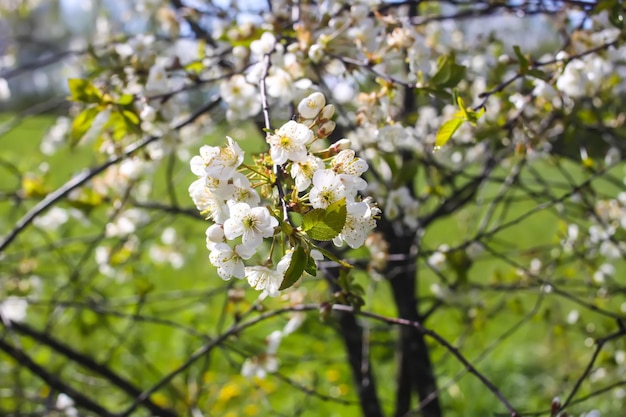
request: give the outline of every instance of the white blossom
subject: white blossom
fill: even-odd
[[[229,218],[229,208],[225,200],[210,187],[207,184],[207,179],[201,178],[192,183],[189,188],[189,193],[197,208],[202,214],[207,215],[207,217],[217,223],[223,224]]]
[[[317,43],[312,45],[311,46],[308,51],[308,56],[311,60],[314,63],[318,63],[324,58],[325,54],[323,45]]]
[[[322,160],[312,155],[308,155],[306,159],[299,162],[295,162],[291,165],[290,174],[295,179],[296,190],[300,192],[304,191],[311,185],[311,181],[314,173],[315,172],[324,168],[324,164]]]
[[[11,93],[8,82],[5,78],[0,78],[0,101],[7,101],[11,98]]]
[[[259,356],[247,359],[242,366],[241,375],[250,379],[254,377],[260,379],[264,379],[268,373],[273,373],[277,371],[278,367],[278,362],[276,357],[272,355],[261,355]]]
[[[446,262],[448,249],[449,249],[448,245],[443,244],[439,246],[438,250],[433,253],[428,259],[427,262],[429,266],[436,270],[441,270]]]
[[[60,148],[66,143],[67,137],[71,127],[71,120],[67,117],[59,117],[56,122],[48,131],[41,142],[40,149],[43,154],[50,155]]]
[[[48,212],[41,216],[34,219],[33,223],[38,227],[45,230],[49,231],[53,231],[57,229],[62,225],[66,223],[69,219],[69,215],[67,210],[57,207],[52,207]]]
[[[339,174],[346,174],[356,176],[361,176],[368,169],[368,165],[366,161],[355,156],[355,151],[350,149],[345,149],[338,153],[331,161],[331,166],[334,171]]]
[[[272,216],[267,208],[263,207],[257,207],[251,208],[247,203],[237,203],[230,207],[230,218],[224,222],[224,232],[225,236],[228,240],[232,240],[241,235],[243,245],[254,249],[262,243],[263,238],[268,238],[274,236],[274,228],[279,225],[277,219]]]
[[[417,203],[411,194],[410,190],[406,187],[400,187],[400,188],[392,190],[388,193],[387,199],[384,207],[385,211],[385,215],[387,218],[392,220],[398,217],[400,213],[413,206]]]
[[[218,243],[225,243],[225,238],[223,229],[223,225],[215,223],[208,227],[206,231],[206,246],[209,251],[212,251]]]
[[[279,295],[279,288],[284,278],[284,275],[276,270],[263,266],[253,266],[245,268],[245,275],[250,285],[255,289],[260,291],[264,291],[269,295],[273,297]]]
[[[228,145],[222,148],[210,146],[206,146],[201,147],[199,156],[194,156],[190,161],[191,172],[201,177],[209,177],[221,180],[226,180],[232,178],[236,170],[242,164],[244,156],[243,152],[237,143],[232,138],[228,137]]]
[[[168,76],[166,71],[163,65],[157,64],[151,67],[149,71],[148,78],[145,87],[145,93],[147,96],[151,96],[163,94],[167,93],[169,89],[168,80]]]
[[[176,269],[180,269],[184,264],[184,258],[182,254],[171,247],[156,245],[152,245],[149,250],[149,256],[156,264],[160,264],[169,263],[172,268]]]
[[[17,322],[21,322],[25,320],[26,316],[26,311],[28,306],[28,302],[25,298],[13,296],[10,296],[0,302],[0,316],[5,320],[9,320]]]
[[[233,277],[241,279],[245,277],[245,273],[243,260],[249,259],[254,253],[254,249],[244,245],[236,245],[234,249],[225,243],[218,243],[215,246],[209,256],[210,261],[217,269],[218,275],[225,280],[229,280]]]
[[[340,234],[333,240],[336,245],[340,245],[343,240],[352,248],[357,248],[363,245],[370,232],[376,227],[375,217],[379,215],[381,211],[376,207],[369,204],[372,200],[357,202],[347,202],[347,215],[345,224]]]
[[[582,59],[574,59],[568,62],[562,73],[557,80],[556,84],[556,88],[572,98],[579,98],[588,95],[592,96],[600,86],[606,77],[611,71],[611,67],[608,62],[598,56],[587,56]]]
[[[266,339],[267,346],[266,353],[269,355],[275,355],[280,344],[282,340],[283,334],[284,333],[278,330],[274,330]]]
[[[143,210],[136,208],[131,208],[124,211],[113,221],[106,225],[105,234],[108,237],[117,237],[130,235],[136,231],[137,227],[147,223],[149,220],[148,214]]]
[[[68,417],[78,417],[79,415],[78,410],[75,408],[73,399],[64,393],[60,393],[57,398],[55,406],[57,410],[62,411]]]
[[[334,202],[346,197],[346,189],[339,175],[329,169],[319,170],[314,173],[312,181],[313,185],[309,195],[309,201],[314,208],[325,208]]]
[[[252,41],[250,45],[250,52],[258,58],[261,58],[265,55],[271,52],[274,48],[276,44],[276,37],[270,32],[264,32],[259,39]]]
[[[249,179],[242,174],[236,172],[232,179],[233,180],[226,184],[220,184],[216,192],[223,197],[228,203],[230,205],[241,202],[246,203],[252,207],[258,206],[260,202],[260,197],[256,190],[252,188]]]
[[[326,103],[323,93],[315,92],[300,101],[297,107],[299,114],[305,119],[313,119],[317,117],[320,113],[324,107]]]
[[[297,312],[293,314],[283,329],[282,333],[284,337],[285,336],[290,334],[296,331],[302,324],[306,318],[306,314]]]
[[[267,141],[270,146],[270,154],[274,163],[278,165],[281,165],[289,160],[295,162],[304,161],[307,157],[307,152],[306,145],[313,140],[313,133],[306,125],[298,123],[294,121],[289,121],[276,131],[275,135],[268,135]]]
[[[251,84],[247,82],[245,77],[240,74],[236,74],[228,80],[220,84],[220,93],[221,97],[228,106],[226,116],[228,121],[241,120],[257,114],[261,109],[261,103],[257,89]]]

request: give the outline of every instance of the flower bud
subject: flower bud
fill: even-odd
[[[323,123],[318,130],[318,137],[323,138],[325,138],[329,136],[334,130],[336,126],[336,122],[330,120]]]
[[[143,109],[141,111],[140,116],[141,120],[149,122],[153,122],[155,120],[156,116],[156,111],[152,106],[146,105],[145,105]]]
[[[558,411],[561,407],[561,402],[559,397],[554,397],[551,404],[551,416],[555,416]]]
[[[318,63],[323,59],[324,55],[324,49],[322,45],[318,44],[314,44],[309,48],[308,55],[312,62],[317,64]]]
[[[321,112],[320,119],[324,120],[328,120],[332,118],[334,114],[335,110],[335,109],[334,105],[330,104],[325,106],[324,107]]]
[[[315,92],[300,101],[297,108],[300,115],[305,119],[312,119],[316,117],[324,107],[326,103],[323,93]]]
[[[508,64],[512,61],[510,56],[506,54],[503,54],[498,57],[498,63],[503,64]]]
[[[214,243],[220,243],[225,241],[225,237],[224,233],[223,226],[218,224],[213,224],[207,229],[206,234],[207,240]]]
[[[342,150],[349,149],[351,145],[351,143],[350,139],[343,138],[334,143],[330,148],[333,153],[337,153]]]
[[[245,59],[247,58],[249,54],[249,49],[241,45],[237,45],[232,49],[233,56],[239,59]]]

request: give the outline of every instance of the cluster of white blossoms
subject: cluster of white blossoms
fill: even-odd
[[[376,224],[380,211],[370,198],[361,198],[358,193],[366,189],[367,183],[361,176],[368,168],[368,164],[349,149],[341,149],[348,142],[344,140],[320,151],[313,151],[311,145],[326,138],[334,130],[334,107],[326,104],[325,97],[320,93],[313,93],[298,104],[299,121],[291,120],[265,137],[270,151],[255,158],[254,165],[244,164],[244,152],[232,138],[228,137],[228,143],[225,147],[201,146],[200,154],[191,158],[190,169],[199,178],[189,186],[189,193],[199,211],[214,223],[206,231],[210,261],[224,280],[246,278],[252,287],[274,296],[297,281],[304,272],[315,274],[315,262],[324,259],[317,242],[332,240],[338,247],[344,243],[353,248],[361,247]]]

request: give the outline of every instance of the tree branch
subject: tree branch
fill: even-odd
[[[0,349],[13,358],[22,366],[26,368],[41,379],[52,388],[71,397],[75,404],[78,406],[95,413],[100,417],[117,417],[116,415],[85,395],[65,383],[58,377],[45,369],[36,363],[25,353],[21,350],[7,343],[4,339],[0,339]]]
[[[24,324],[12,321],[7,329],[12,330],[32,338],[54,350],[87,369],[103,377],[132,397],[140,394],[141,390],[130,382],[119,375],[106,366],[96,362],[91,358],[81,353],[76,351],[47,334],[39,332],[32,328]],[[170,410],[165,409],[152,402],[148,397],[142,403],[146,408],[159,417],[175,417],[178,415]]]
[[[111,157],[104,163],[100,165],[84,171],[74,177],[56,190],[50,193],[16,222],[16,226],[13,229],[0,243],[0,253],[2,253],[9,245],[33,220],[75,189],[83,185],[91,179],[111,166],[116,165],[130,156],[134,153],[151,143],[159,140],[163,136],[148,136],[128,146],[121,155]],[[217,94],[207,103],[186,119],[173,127],[172,130],[178,130],[190,124],[203,114],[215,107],[222,100]]]

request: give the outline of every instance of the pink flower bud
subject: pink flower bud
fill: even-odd
[[[324,122],[318,131],[318,135],[320,138],[324,138],[329,136],[334,130],[336,126],[335,122],[329,120],[329,121]]]

